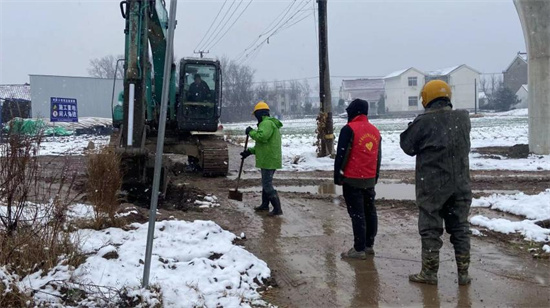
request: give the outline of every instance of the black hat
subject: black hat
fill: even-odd
[[[368,115],[369,104],[366,100],[358,99],[354,99],[349,105],[346,109],[348,116],[349,119],[353,119],[355,116],[363,114]]]
[[[196,73],[198,74],[194,74],[194,79],[195,79],[199,78],[202,79],[200,75],[201,74]]]

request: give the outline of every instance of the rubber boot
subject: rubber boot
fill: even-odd
[[[461,285],[467,285],[471,283],[471,279],[468,274],[468,272],[470,261],[470,255],[468,254],[463,254],[459,255],[455,255],[457,265],[458,277],[458,284]]]
[[[418,274],[409,275],[409,281],[413,282],[430,284],[432,285],[436,285],[438,281],[437,274],[439,267],[439,253],[430,252],[428,253],[422,252],[422,271]]]
[[[262,202],[260,206],[254,208],[254,210],[259,212],[262,211],[269,211],[269,199],[266,193],[262,190]]]
[[[283,213],[283,211],[282,211],[279,197],[277,193],[275,193],[270,199],[271,204],[273,205],[273,210],[267,215],[271,216],[275,216],[282,215]]]

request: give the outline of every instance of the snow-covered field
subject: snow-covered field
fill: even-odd
[[[329,158],[317,158],[314,144],[316,140],[316,119],[298,119],[282,121],[284,126],[281,131],[283,138],[283,170],[307,171],[312,170],[332,170],[334,161]],[[471,119],[472,123],[471,142],[473,148],[492,146],[509,146],[528,143],[528,128],[527,109],[503,113],[487,114],[483,117]],[[370,121],[380,129],[383,140],[382,145],[383,156],[382,163],[382,168],[388,170],[409,170],[415,168],[415,158],[405,155],[399,145],[399,135],[406,129],[407,125],[414,118],[401,118],[399,119],[375,119]],[[532,155],[526,159],[509,159],[502,157],[498,159],[490,159],[482,158],[479,154],[471,153],[470,158],[471,169],[480,170],[527,170],[531,171],[544,170],[550,170],[550,156],[540,156]],[[225,124],[224,129],[230,138],[238,137],[240,141],[244,139],[244,130],[248,125],[255,127],[255,121],[245,123]],[[334,127],[336,138],[340,129],[347,122],[343,118],[334,118]],[[299,157],[297,164],[292,163]]]

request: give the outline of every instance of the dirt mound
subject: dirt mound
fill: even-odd
[[[480,154],[488,158],[500,159],[502,156],[508,158],[513,158],[517,159],[522,158],[527,158],[529,155],[529,146],[526,144],[517,144],[511,147],[503,146],[488,147],[476,148],[472,150],[472,151]]]

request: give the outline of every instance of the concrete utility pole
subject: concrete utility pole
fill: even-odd
[[[527,48],[528,62],[528,102],[529,124],[529,150],[535,154],[544,155],[550,154],[550,1],[532,0],[514,0],[523,30]]]
[[[317,122],[319,149],[318,157],[322,157],[332,155],[333,151],[333,142],[334,140],[333,127],[331,93],[328,50],[327,10],[327,0],[317,0],[318,4],[319,42],[319,67],[320,101],[321,104],[320,111]]]

